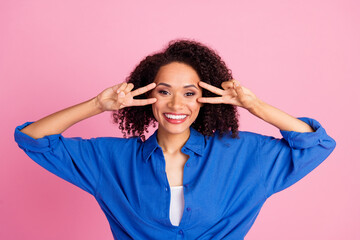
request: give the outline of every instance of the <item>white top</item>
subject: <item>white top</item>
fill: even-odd
[[[173,187],[169,187],[171,188],[171,192],[170,211],[170,220],[173,226],[179,226],[180,221],[182,217],[184,208],[184,203],[183,186],[175,186]]]

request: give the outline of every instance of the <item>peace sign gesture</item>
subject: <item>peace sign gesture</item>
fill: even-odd
[[[210,91],[211,92],[221,96],[217,97],[202,97],[198,98],[198,102],[204,103],[217,104],[230,104],[242,107],[248,110],[252,108],[257,100],[258,100],[255,94],[248,89],[242,86],[234,79],[226,81],[221,84],[222,89],[213,86],[204,82],[199,81],[199,86]]]
[[[157,99],[156,98],[142,99],[135,99],[132,97],[140,95],[154,88],[155,88],[156,84],[154,83],[149,84],[146,86],[137,89],[133,91],[131,91],[134,87],[133,83],[129,83],[123,82],[125,83],[118,84],[106,89],[102,92],[96,97],[98,105],[102,111],[118,110],[126,107],[137,106],[142,106],[155,103]]]

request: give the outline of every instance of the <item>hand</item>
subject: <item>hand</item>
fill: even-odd
[[[253,108],[258,100],[255,94],[248,89],[242,86],[234,79],[226,81],[221,84],[222,89],[213,86],[204,82],[199,81],[199,86],[221,96],[217,97],[202,97],[198,98],[198,102],[202,103],[221,104],[230,104],[245,108],[245,109],[249,110]]]
[[[157,99],[156,98],[142,99],[135,99],[132,97],[140,95],[154,88],[156,85],[155,83],[147,84],[149,85],[137,89],[131,92],[134,87],[133,83],[129,83],[123,82],[125,83],[118,84],[106,89],[102,92],[96,97],[97,104],[102,111],[118,110],[126,107],[137,106],[142,106],[155,103]]]

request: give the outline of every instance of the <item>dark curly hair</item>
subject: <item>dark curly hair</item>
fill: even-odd
[[[203,44],[193,40],[173,40],[169,42],[167,47],[161,51],[145,57],[126,79],[126,82],[134,84],[134,89],[147,85],[153,82],[161,66],[174,62],[184,63],[192,67],[196,71],[199,76],[200,80],[216,87],[221,88],[222,82],[233,79],[231,70],[227,68],[226,64],[216,52]],[[191,126],[205,136],[213,136],[215,131],[219,131],[221,137],[226,132],[232,131],[232,138],[237,138],[238,122],[238,114],[235,106],[227,104],[204,104],[200,109],[199,114],[195,121]],[[143,141],[145,140],[144,132],[148,132],[148,128],[151,123],[156,128],[156,120],[153,114],[151,105],[124,108],[113,112],[112,116],[113,122],[119,124],[119,129],[123,132],[124,136],[140,136]],[[203,88],[203,97],[213,97],[217,95]],[[151,92],[148,92],[133,98],[144,99],[148,97]]]

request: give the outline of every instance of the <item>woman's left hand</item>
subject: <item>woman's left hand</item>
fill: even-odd
[[[217,97],[202,97],[198,98],[198,102],[202,103],[221,104],[230,104],[242,107],[248,110],[252,109],[256,104],[258,100],[255,94],[248,89],[242,86],[234,79],[221,83],[222,89],[213,86],[204,82],[199,81],[199,86],[210,91],[211,92],[221,96]]]

